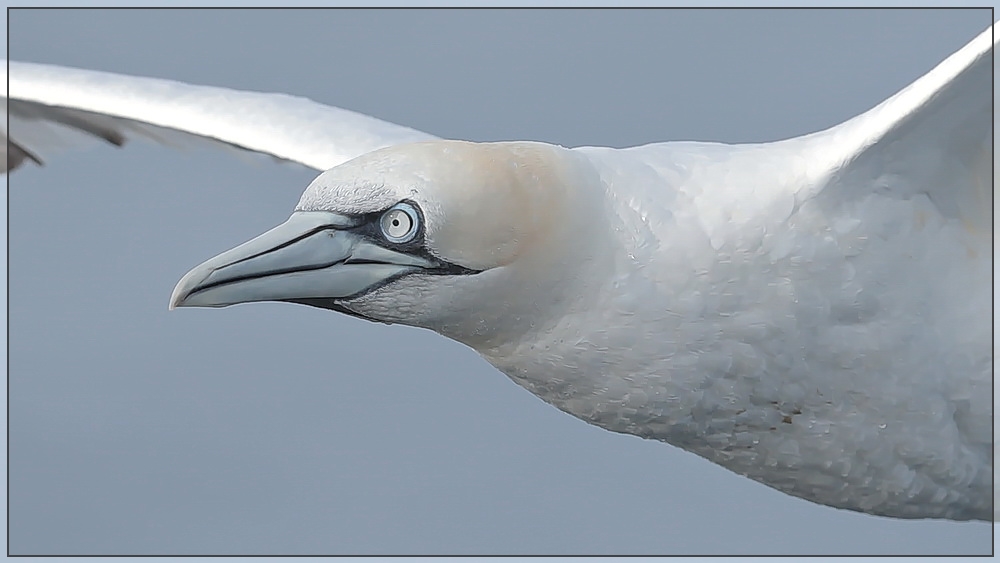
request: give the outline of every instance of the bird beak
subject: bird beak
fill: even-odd
[[[222,307],[239,303],[262,301],[297,301],[340,299],[358,295],[410,272],[433,266],[427,260],[381,247],[351,228],[358,226],[357,221],[334,212],[294,212],[288,221],[250,241],[210,259],[188,272],[174,288],[169,307]]]

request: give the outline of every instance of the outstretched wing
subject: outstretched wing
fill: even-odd
[[[237,91],[224,88],[191,85],[179,82],[31,63],[11,62],[5,64],[9,88],[4,101],[7,107],[9,129],[3,132],[6,139],[5,170],[9,171],[29,160],[41,165],[56,148],[82,138],[99,139],[119,147],[132,138],[145,138],[167,144],[183,144],[200,139],[297,163],[319,170],[325,170],[352,158],[385,146],[434,139],[431,135],[354,112],[287,95]]]
[[[993,181],[992,111],[993,47],[1000,36],[994,37],[995,24],[912,84],[869,111],[836,127],[810,136],[811,151],[807,159],[819,166],[812,171],[829,179],[813,184],[827,197],[842,201],[863,197],[873,189],[906,199],[925,193],[943,216],[960,219],[970,228],[987,234],[991,228]]]

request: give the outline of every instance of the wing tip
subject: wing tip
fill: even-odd
[[[43,161],[35,154],[8,138],[5,153],[5,172],[9,173],[23,164],[27,159],[39,166],[44,166]]]

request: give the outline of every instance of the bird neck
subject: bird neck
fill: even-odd
[[[712,364],[726,361],[760,336],[751,309],[769,302],[741,298],[734,285],[761,257],[742,246],[755,226],[740,224],[735,218],[755,201],[740,201],[753,190],[730,190],[730,197],[706,201],[706,195],[693,191],[687,175],[695,166],[687,166],[683,149],[666,161],[678,163],[675,169],[658,169],[621,160],[633,158],[630,153],[598,153],[594,168],[603,189],[598,220],[591,220],[588,242],[574,260],[575,272],[560,285],[549,289],[544,316],[526,314],[536,322],[528,331],[511,333],[474,347],[493,365],[540,398],[573,415],[613,431],[644,435],[652,430],[642,421],[655,413],[664,426],[677,422],[663,412],[669,403],[681,408],[672,411],[679,416],[702,400],[715,401],[700,392],[718,373],[728,373],[729,366]],[[720,157],[729,157],[730,148],[718,147]],[[707,185],[727,186],[722,178]],[[513,297],[509,303],[524,307]],[[744,407],[733,403],[733,411]]]

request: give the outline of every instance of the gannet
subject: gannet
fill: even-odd
[[[563,411],[604,428],[669,442],[785,492],[828,505],[901,518],[989,519],[991,356],[987,337],[989,186],[989,69],[993,56],[990,30],[936,69],[871,112],[827,131],[773,144],[733,146],[697,143],[665,143],[623,150],[557,147],[538,143],[473,144],[438,140],[390,125],[373,132],[373,120],[328,131],[339,119],[333,110],[290,99],[15,63],[10,68],[8,167],[43,158],[44,141],[31,138],[41,120],[62,124],[120,143],[130,135],[164,136],[180,131],[323,169],[285,225],[193,269],[176,287],[172,306],[223,306],[237,302],[279,300],[325,307],[368,319],[427,327],[470,346],[515,381]],[[247,107],[272,118],[264,123],[238,119]],[[365,139],[341,142],[353,130]]]

